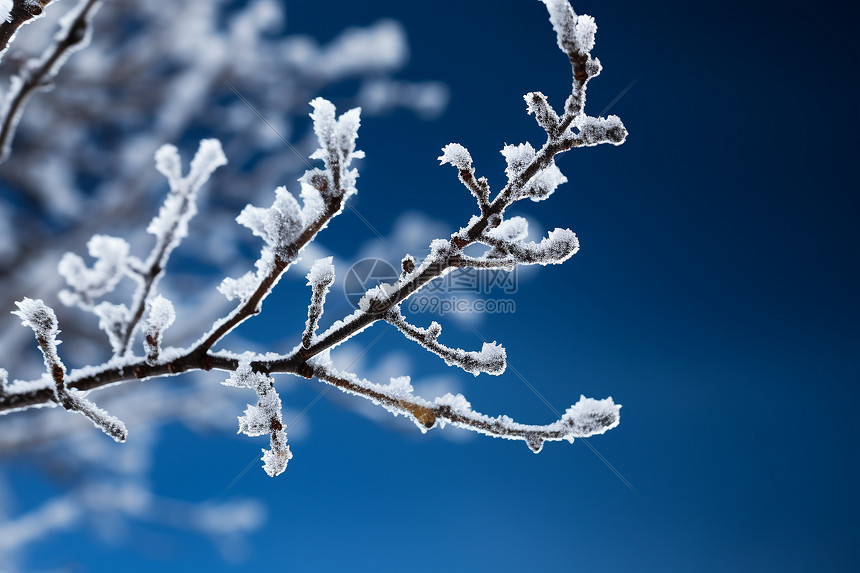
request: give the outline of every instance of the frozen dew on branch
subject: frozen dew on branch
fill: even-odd
[[[449,164],[455,167],[459,170],[464,170],[468,171],[472,169],[472,157],[466,148],[460,144],[456,143],[448,143],[442,150],[442,155],[437,158],[440,162],[440,165]]]
[[[59,295],[61,301],[68,306],[80,305],[86,308],[91,306],[93,300],[112,292],[123,276],[127,269],[129,250],[129,245],[124,239],[102,235],[94,235],[87,244],[88,252],[96,261],[92,268],[88,268],[83,259],[75,253],[66,253],[61,259],[58,265],[58,271],[65,279],[71,290],[62,290]]]
[[[518,242],[524,240],[528,234],[528,223],[526,219],[522,217],[516,216],[505,219],[496,228],[488,229],[485,233],[486,236],[499,241],[510,242]]]
[[[149,314],[147,318],[148,329],[152,331],[163,332],[174,323],[176,317],[174,307],[171,301],[161,295],[157,295],[149,304]]]
[[[164,333],[173,323],[176,317],[173,303],[161,295],[158,295],[149,302],[149,313],[146,322],[146,327],[144,333],[144,345],[148,363],[152,364],[156,363],[159,358]]]
[[[518,181],[523,173],[534,161],[537,154],[529,142],[517,145],[507,145],[500,151],[506,160],[507,166],[505,171],[510,182],[522,184],[520,196],[528,197],[533,201],[539,201],[547,198],[561,184],[567,182],[567,178],[559,170],[554,161],[534,175],[527,181]]]
[[[216,289],[221,293],[230,301],[237,299],[240,301],[247,301],[257,288],[258,280],[257,273],[250,271],[238,278],[225,277]]]
[[[356,169],[349,169],[353,159],[364,158],[364,152],[354,149],[360,125],[360,108],[351,109],[336,118],[335,105],[319,96],[309,103],[315,109],[310,115],[313,121],[313,128],[320,146],[310,157],[323,160],[326,168],[325,184],[320,183],[315,187],[326,197],[336,197],[355,193],[355,184],[358,174]]]
[[[84,393],[71,388],[66,388],[60,396],[61,403],[66,410],[79,412],[86,417],[98,428],[117,442],[123,442],[127,439],[128,431],[124,423],[118,418],[110,414],[105,410],[100,408],[86,398]]]
[[[177,148],[169,144],[162,145],[155,153],[156,169],[167,178],[171,191],[161,207],[158,215],[150,222],[147,231],[173,247],[187,235],[187,223],[196,213],[196,194],[217,168],[228,163],[218,139],[205,139],[200,141],[199,147],[190,165],[189,173],[183,177],[181,173],[181,161]]]
[[[92,311],[99,319],[99,328],[106,333],[114,353],[121,352],[123,345],[123,334],[129,319],[129,310],[125,304],[116,304],[104,301],[93,307]]]
[[[25,298],[21,301],[15,301],[18,310],[11,312],[20,318],[23,326],[31,328],[36,338],[43,355],[46,368],[59,386],[62,382],[66,371],[59,358],[57,347],[60,343],[56,338],[59,333],[58,323],[55,311],[40,299]]]
[[[562,263],[575,254],[579,249],[579,242],[575,234],[569,229],[556,228],[548,233],[547,237],[543,238],[539,243],[529,242],[521,242],[508,245],[509,252],[514,256],[517,261],[527,264],[538,264],[542,265]]]
[[[166,177],[172,190],[179,188],[182,177],[182,172],[181,159],[178,150],[175,145],[169,144],[164,144],[154,153],[155,164],[157,171]]]
[[[527,106],[527,113],[535,116],[537,122],[551,137],[555,137],[559,124],[559,118],[557,114],[550,105],[545,95],[540,92],[530,92],[524,96]]]
[[[495,342],[484,342],[480,351],[468,351],[458,348],[452,348],[439,343],[438,339],[441,334],[441,325],[434,321],[426,328],[419,327],[409,323],[402,314],[398,305],[385,314],[385,320],[400,330],[406,337],[415,341],[426,349],[442,358],[450,366],[456,366],[476,376],[482,373],[497,375],[502,374],[506,368],[506,350]]]
[[[571,437],[586,437],[603,433],[617,426],[620,421],[620,411],[621,405],[615,403],[611,397],[600,400],[588,398],[581,394],[580,400],[565,411],[561,421],[569,427]]]
[[[602,143],[610,143],[614,145],[621,145],[625,140],[627,135],[627,131],[619,117],[615,115],[611,115],[606,118],[598,118],[581,115],[575,118],[573,124],[579,131],[578,135],[584,145],[589,146],[593,146]]]
[[[591,51],[594,45],[594,38],[596,31],[596,26],[592,17],[585,15],[577,16],[568,0],[542,0],[546,5],[550,15],[550,20],[557,35],[557,42],[560,49],[568,54],[579,53],[584,55]]]
[[[312,293],[311,302],[308,308],[308,317],[302,339],[302,344],[305,349],[310,347],[317,329],[318,322],[322,315],[327,294],[335,278],[333,262],[333,257],[326,257],[315,261],[307,275],[308,285],[312,287]]]
[[[250,356],[246,355],[241,359],[238,367],[223,384],[227,386],[253,389],[258,397],[256,405],[248,405],[243,415],[238,417],[239,427],[238,432],[252,437],[270,434],[270,450],[263,449],[263,455],[261,459],[264,463],[263,467],[267,474],[273,477],[282,473],[286,468],[288,461],[292,458],[283,424],[281,400],[274,386],[274,380],[266,375],[252,370],[250,363]]]
[[[25,298],[15,303],[19,310],[12,312],[22,319],[22,324],[32,329],[44,358],[46,369],[54,381],[54,399],[67,410],[79,412],[92,421],[94,425],[119,442],[125,441],[127,434],[126,426],[117,418],[109,414],[85,398],[84,393],[67,387],[65,381],[66,369],[59,357],[56,347],[61,343],[56,338],[59,333],[57,318],[53,310],[41,300]]]
[[[292,243],[303,229],[302,210],[297,200],[285,187],[281,186],[276,191],[276,197],[272,206],[268,208],[261,208],[247,205],[236,219],[241,224],[251,230],[253,234],[263,239],[276,255],[285,260],[291,260],[294,255],[292,251]]]
[[[312,265],[306,277],[308,281],[308,286],[316,287],[322,285],[329,286],[334,282],[335,276],[335,272],[333,262],[333,257],[329,256],[315,261]]]

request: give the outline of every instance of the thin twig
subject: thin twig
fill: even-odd
[[[101,4],[101,0],[81,0],[74,18],[65,28],[62,37],[57,37],[51,47],[44,54],[26,61],[17,76],[13,77],[4,103],[0,128],[0,163],[6,161],[11,153],[11,144],[21,115],[30,98],[36,91],[50,89],[51,81],[70,55],[86,43],[91,18]]]

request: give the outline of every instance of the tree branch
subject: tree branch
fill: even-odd
[[[0,19],[0,60],[2,58],[20,27],[28,23],[42,14],[45,7],[52,0],[13,0],[13,5],[5,21]]]
[[[0,112],[0,162],[6,161],[11,153],[11,145],[18,122],[29,99],[36,91],[50,89],[52,81],[70,55],[88,44],[89,40],[91,19],[102,3],[102,0],[80,0],[78,6],[64,19],[52,45],[41,56],[26,61],[18,74],[11,79],[10,87]],[[3,41],[2,30],[3,26],[0,24],[0,41]],[[20,3],[16,1],[15,6],[28,2]],[[50,0],[40,4],[47,4]]]

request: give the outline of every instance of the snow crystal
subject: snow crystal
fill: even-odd
[[[527,237],[528,233],[528,223],[526,219],[522,217],[516,216],[503,220],[498,227],[486,231],[485,235],[491,238],[507,242],[516,242],[521,241]]]
[[[355,153],[355,143],[360,125],[360,108],[354,108],[349,110],[340,116],[336,124],[337,134],[337,142],[342,155],[346,158]]]
[[[293,456],[287,443],[285,432],[280,431],[272,433],[270,441],[270,450],[262,449],[263,455],[261,459],[264,463],[263,469],[270,477],[274,477],[284,472],[289,461]]]
[[[169,184],[171,188],[178,188],[180,182],[182,178],[181,167],[181,160],[176,146],[169,144],[163,144],[155,153],[154,157],[157,170],[168,179]]]
[[[26,297],[21,301],[14,302],[19,309],[11,313],[22,319],[22,325],[30,327],[34,332],[38,339],[46,341],[51,350],[56,353],[56,344],[55,337],[59,333],[57,319],[53,310],[40,299],[31,299]]]
[[[562,418],[563,422],[569,426],[574,437],[587,437],[592,435],[601,434],[617,426],[620,420],[619,413],[621,406],[614,403],[611,397],[601,400],[592,399],[581,395],[580,400],[566,411]]]
[[[313,122],[313,128],[318,141],[321,145],[321,149],[314,153],[310,158],[326,160],[327,154],[334,154],[336,149],[335,144],[336,123],[335,116],[335,106],[329,101],[321,97],[317,97],[310,102],[310,106],[315,110],[309,114]],[[329,167],[328,162],[325,166]]]
[[[549,165],[533,176],[523,185],[520,196],[527,196],[534,201],[539,201],[546,198],[561,184],[567,181],[566,177],[562,174],[552,160]],[[536,158],[536,152],[529,142],[517,145],[507,145],[500,151],[507,161],[506,173],[510,181],[515,181]]]
[[[229,277],[224,278],[217,289],[220,292],[230,301],[237,299],[241,301],[247,301],[257,288],[258,278],[256,273],[250,271],[237,279]]]
[[[253,234],[263,239],[281,259],[289,260],[294,257],[294,253],[290,252],[294,239],[303,231],[303,220],[301,208],[295,198],[285,187],[281,186],[276,191],[276,198],[271,208],[261,208],[247,205],[236,219],[237,222],[251,230]]]
[[[384,282],[370,289],[362,296],[358,302],[359,309],[364,312],[374,312],[387,302],[391,295],[397,291],[397,286]]]
[[[58,271],[65,279],[74,292],[66,291],[61,291],[60,296],[62,302],[69,306],[79,303],[90,304],[92,300],[113,291],[125,272],[128,263],[129,245],[124,239],[102,235],[94,235],[87,244],[90,256],[97,259],[92,268],[88,268],[81,257],[73,253],[66,253],[61,259],[58,265]]]
[[[517,244],[515,248],[511,250],[512,254],[523,259],[523,261],[532,264],[559,264],[569,258],[579,250],[579,243],[577,237],[571,230],[556,228],[537,244],[533,242]]]
[[[576,44],[580,52],[585,53],[589,52],[593,49],[595,41],[595,36],[597,28],[593,17],[588,15],[579,15],[577,19],[574,35]]]
[[[204,139],[200,141],[198,149],[190,165],[190,170],[186,179],[190,185],[190,192],[195,193],[209,178],[214,171],[219,167],[226,165],[228,162],[219,140],[214,139]]]
[[[171,301],[160,295],[159,295],[150,302],[150,308],[147,322],[149,331],[159,333],[163,333],[166,329],[172,325],[176,318],[174,307]]]
[[[568,0],[542,0],[547,7],[552,25],[557,35],[557,43],[560,49],[566,53],[571,54],[578,51],[583,55],[588,53],[593,46],[595,28],[593,19],[587,16],[577,17]],[[577,29],[582,24],[582,30]]]
[[[400,399],[400,400],[413,398],[414,389],[412,385],[410,376],[391,377],[389,385],[385,386],[386,394],[396,399]]]
[[[315,261],[307,275],[308,283],[309,286],[314,286],[323,284],[327,286],[333,283],[335,277],[334,272],[334,267],[332,263],[334,257],[330,256]]]
[[[99,328],[107,334],[111,346],[115,353],[123,351],[123,335],[129,316],[129,310],[125,304],[115,304],[108,302],[102,302],[94,307],[92,311],[99,319]]]
[[[355,192],[355,183],[358,176],[357,170],[348,168],[353,159],[364,157],[364,153],[354,149],[360,123],[360,108],[351,109],[335,120],[335,108],[332,103],[319,97],[309,103],[315,109],[310,115],[320,147],[310,157],[314,159],[322,159],[328,172],[326,176],[326,185],[317,187],[325,195],[348,195]]]
[[[456,414],[461,414],[468,415],[471,411],[471,405],[465,397],[461,394],[455,394],[448,393],[440,397],[437,397],[434,401],[434,405],[448,407]]]
[[[553,159],[548,166],[532,177],[524,188],[522,195],[527,196],[533,201],[537,202],[545,199],[554,192],[558,185],[565,183],[568,181],[558,168]]]
[[[466,148],[460,144],[456,143],[448,143],[442,150],[442,155],[437,158],[441,165],[448,163],[460,170],[472,170],[472,157]]]
[[[264,471],[273,478],[284,471],[288,461],[292,458],[283,424],[281,400],[273,384],[273,379],[266,375],[252,370],[250,363],[250,355],[246,355],[241,358],[237,370],[231,373],[230,378],[221,383],[228,386],[249,388],[254,389],[258,397],[256,405],[248,405],[243,416],[238,416],[239,428],[238,432],[250,436],[270,435],[270,450],[263,449]]]
[[[535,158],[536,152],[529,142],[517,145],[505,145],[501,152],[506,159],[507,165],[505,172],[511,181],[521,174]]]
[[[551,135],[553,135],[558,127],[559,119],[558,115],[549,104],[545,95],[540,92],[530,92],[524,96],[527,106],[527,113],[535,115],[537,121],[541,127]]]
[[[226,164],[227,160],[217,139],[205,139],[200,141],[199,147],[191,163],[190,170],[187,176],[182,177],[179,157],[176,148],[170,145],[164,145],[155,152],[156,168],[167,177],[171,191],[157,214],[147,227],[147,231],[163,241],[169,241],[169,248],[164,251],[167,255],[187,234],[188,221],[196,214],[196,194],[217,168]]]
[[[303,202],[302,215],[303,226],[307,227],[311,225],[319,219],[325,208],[325,204],[321,193],[315,187],[305,182],[304,177],[299,179],[301,186],[300,196]]]
[[[579,115],[575,119],[572,125],[579,130],[579,135],[585,146],[591,146],[607,142],[617,145],[622,144],[625,140],[627,135],[627,131],[619,117],[615,115],[611,115],[606,118],[596,118],[583,115]]]

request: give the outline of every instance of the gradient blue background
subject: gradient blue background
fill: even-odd
[[[256,466],[225,492],[262,444],[169,428],[159,447],[153,477],[156,493],[194,501],[263,498],[271,514],[267,527],[254,535],[248,559],[242,566],[223,562],[207,540],[144,527],[134,543],[112,547],[82,534],[65,535],[31,560],[42,568],[78,563],[86,571],[206,570],[372,571],[856,571],[858,567],[858,433],[852,410],[858,402],[858,246],[856,38],[856,9],[779,3],[663,3],[579,1],[574,8],[595,16],[599,29],[595,53],[606,69],[589,87],[589,112],[596,115],[635,79],[637,83],[613,107],[631,132],[626,145],[573,151],[558,161],[570,181],[546,202],[515,207],[549,227],[571,227],[581,239],[583,250],[564,266],[545,269],[518,288],[516,315],[487,316],[475,329],[507,346],[510,363],[559,410],[585,396],[610,396],[623,405],[621,426],[589,442],[636,488],[632,491],[583,444],[550,443],[537,457],[521,443],[483,438],[457,442],[381,426],[351,411],[334,390],[309,411],[310,434],[292,445],[295,456],[284,476],[271,480]],[[367,152],[354,207],[386,236],[396,215],[414,208],[457,228],[474,212],[473,199],[434,158],[449,140],[465,144],[496,190],[504,183],[502,144],[543,140],[533,120],[524,113],[523,93],[540,89],[558,106],[569,90],[569,69],[541,5],[531,1],[368,2],[292,2],[287,27],[326,40],[351,24],[368,24],[388,15],[405,24],[413,53],[403,78],[444,80],[452,89],[451,105],[439,121],[425,122],[405,113],[364,121],[358,145]],[[460,376],[475,408],[540,424],[555,416],[511,371],[500,378]],[[303,290],[289,282],[252,326],[262,336],[283,336],[284,311],[303,321]],[[345,212],[319,240],[347,260],[372,233],[352,212]],[[368,353],[371,364],[393,348],[410,351],[418,376],[449,371],[439,359],[401,340],[392,331]],[[293,408],[302,409],[323,387],[312,381],[283,396]],[[445,336],[469,348],[481,346],[477,334],[448,320]],[[335,100],[354,86],[335,86],[323,94]],[[383,326],[377,326],[356,341],[369,343]]]

